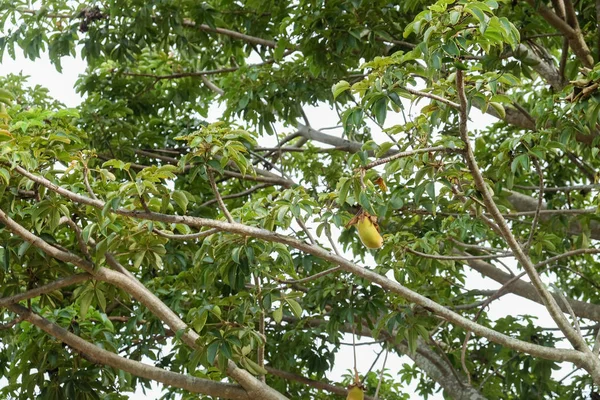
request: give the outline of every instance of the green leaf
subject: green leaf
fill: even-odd
[[[374,104],[372,108],[375,118],[378,124],[383,125],[386,119],[387,113],[387,97],[381,97],[381,98],[377,100]]]
[[[15,95],[11,92],[3,88],[0,88],[0,103],[4,103],[10,106],[15,99]]]
[[[332,86],[332,90],[334,101],[341,94],[347,90],[351,88],[349,82],[342,80]]]
[[[273,319],[274,319],[276,323],[280,323],[282,321],[283,317],[283,309],[280,305],[280,307],[274,310],[273,313]]]
[[[98,304],[103,312],[105,312],[106,308],[106,299],[104,294],[103,291],[98,288],[95,288],[94,293]]]
[[[104,217],[108,215],[111,211],[112,212],[120,207],[121,198],[117,196],[113,198],[106,202],[102,210],[101,215]]]
[[[176,190],[172,193],[172,197],[175,202],[180,208],[184,213],[187,212],[187,207],[189,203],[188,199],[185,193],[181,191],[177,190]]]
[[[529,158],[527,154],[522,154],[514,158],[511,164],[511,171],[513,174],[516,172],[518,167],[520,166],[523,171],[528,171],[529,169]]]
[[[298,302],[294,299],[290,298],[286,298],[285,300],[289,305],[294,315],[299,319],[302,315],[302,308]]]
[[[504,107],[502,104],[495,102],[490,102],[489,104],[497,113],[500,118],[503,119],[506,117],[506,112]]]
[[[214,364],[216,358],[217,352],[219,348],[220,342],[219,340],[215,340],[209,344],[207,348],[207,360],[210,365]]]
[[[94,291],[90,289],[88,289],[80,296],[79,300],[80,312],[80,317],[81,319],[85,319],[92,301],[94,299],[95,295]]]
[[[196,333],[200,333],[204,327],[207,321],[208,317],[208,313],[206,312],[201,312],[199,316],[195,318],[192,324],[193,328]]]
[[[0,166],[0,177],[4,183],[8,185],[10,182],[10,175],[9,171],[4,168],[1,168]]]
[[[31,243],[29,242],[23,242],[19,247],[17,254],[20,259],[24,256],[27,251],[31,246]]]
[[[264,368],[262,367],[251,359],[246,357],[245,356],[242,360],[246,362],[246,367],[249,371],[255,375],[267,375],[268,371]]]

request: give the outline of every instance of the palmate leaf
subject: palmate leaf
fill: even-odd
[[[512,279],[500,261],[516,276],[532,264],[558,300],[564,295],[586,332],[597,323],[598,207],[598,88],[600,72],[589,38],[598,36],[594,2],[574,2],[577,33],[562,31],[570,40],[567,48],[555,33],[560,15],[527,2],[339,0],[316,5],[308,1],[186,2],[115,2],[92,4],[54,0],[39,6],[5,2],[0,6],[0,57],[20,53],[36,59],[46,52],[58,70],[77,54],[85,65],[76,84],[82,103],[68,109],[22,75],[0,76],[0,260],[0,287],[3,297],[30,292],[23,301],[1,303],[0,370],[9,382],[0,389],[1,398],[124,398],[160,375],[167,396],[245,397],[329,399],[331,384],[340,395],[355,376],[337,374],[354,332],[370,345],[356,347],[359,378],[367,383],[366,395],[393,400],[430,397],[440,389],[449,398],[579,398],[593,392],[598,374],[578,356],[561,343],[558,331],[545,329],[522,300],[517,314],[499,318],[493,311],[472,319],[493,288]],[[367,212],[377,221],[383,242],[366,248],[348,223]],[[508,288],[514,296],[527,298],[546,289],[529,278]],[[384,374],[368,370],[365,354],[389,352]],[[59,334],[67,332],[96,347],[79,348]],[[475,332],[465,345],[464,364],[458,352],[467,331]],[[130,358],[126,364],[107,365],[115,356]],[[505,296],[490,306],[510,310]],[[563,380],[575,363],[582,373]],[[515,257],[495,258],[511,251]]]

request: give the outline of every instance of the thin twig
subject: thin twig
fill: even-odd
[[[365,381],[368,375],[372,370],[377,362],[381,355],[386,349],[384,346],[377,354],[377,355],[375,359],[367,371],[363,376],[362,383],[364,384]],[[355,348],[357,345],[358,344],[354,344]]]
[[[244,191],[223,196],[222,197],[223,200],[237,198],[245,196],[263,188],[267,187],[272,186],[271,184],[267,183],[263,183],[251,187],[248,189]],[[206,201],[199,206],[200,207],[206,207],[217,202],[217,198]]]
[[[231,67],[227,68],[223,68],[219,69],[202,71],[186,72],[162,75],[158,75],[150,73],[132,72],[121,72],[121,75],[125,76],[136,77],[145,77],[152,78],[156,81],[163,80],[179,79],[191,77],[199,77],[219,74],[232,72],[237,71],[240,67]]]
[[[308,150],[304,148],[293,147],[289,146],[287,147],[257,147],[252,150],[256,151],[279,152],[277,153],[285,152],[304,152]],[[325,149],[328,150],[330,149]]]
[[[462,247],[467,248],[484,251],[487,252],[497,252],[508,253],[507,251],[500,249],[493,248],[474,244],[465,243],[458,240],[454,238],[450,237],[449,239],[456,244]]]
[[[249,153],[253,155],[269,165],[274,169],[280,173],[282,177],[286,178],[284,179],[292,180],[283,170],[275,165],[269,160],[261,155],[255,152],[250,150]]]
[[[153,232],[160,236],[168,239],[181,240],[193,240],[206,237],[219,232],[219,230],[215,228],[211,229],[205,231],[192,234],[172,234],[153,228]]]
[[[506,253],[486,255],[476,255],[454,256],[436,255],[424,253],[408,248],[406,248],[407,251],[418,256],[431,259],[444,260],[454,260],[458,261],[465,260],[472,260],[493,259],[509,257],[513,257],[513,253]]]
[[[584,338],[583,337],[578,319],[573,309],[561,290],[556,286],[552,285],[554,288],[557,295],[561,300],[568,311],[573,321],[573,324],[576,330],[580,337]]]
[[[431,333],[430,332],[429,338],[429,339],[433,345],[437,348],[442,358],[443,358],[447,365],[457,382],[459,382],[463,387],[464,385],[463,380],[460,378],[453,364],[448,357],[448,356],[437,341],[436,341]],[[435,332],[436,329],[432,330],[431,332]]]
[[[336,255],[341,256],[341,254],[338,249],[333,239],[331,234],[331,230],[329,225],[328,223],[325,227],[325,234],[334,251]]]
[[[566,375],[558,381],[558,385],[562,384],[562,382],[572,375],[577,371],[581,369],[581,367],[576,367]]]
[[[317,241],[315,239],[312,234],[307,227],[303,219],[300,216],[296,218],[296,221],[303,231],[304,231],[308,238],[312,245],[317,245]]]
[[[211,168],[207,168],[207,173],[211,187],[215,195],[218,204],[222,211],[226,217],[226,218],[229,223],[233,223],[235,221],[234,220],[232,216],[228,210],[219,192],[216,184],[214,178]]]
[[[200,75],[201,79],[207,88],[208,88],[220,96],[224,94],[224,90],[219,87],[207,78],[206,75]]]
[[[585,209],[551,209],[553,210],[543,209],[539,211],[540,215],[578,215],[595,214],[598,210],[595,208],[589,208]],[[426,210],[404,209],[400,209],[396,211],[407,213],[407,212],[425,215],[455,216],[464,216],[466,215],[479,217],[484,216],[489,216],[492,215],[488,213],[478,214],[474,212],[464,213],[442,212],[438,212],[434,213]],[[536,211],[521,211],[523,212],[500,213],[501,216],[507,218],[512,218],[524,216],[532,216],[536,214]]]
[[[481,391],[485,384],[492,376],[496,375],[497,371],[497,370],[501,370],[512,361],[520,356],[519,354],[516,354],[503,363],[500,367],[496,368],[493,372],[487,375],[481,382],[478,388],[479,391]],[[490,368],[486,368],[487,371]]]
[[[74,231],[80,250],[85,256],[88,260],[91,260],[91,256],[88,250],[87,244],[85,242],[83,238],[82,232],[79,226],[69,217],[64,216],[59,219],[59,225],[64,223],[68,224],[70,228]]]
[[[84,169],[83,174],[84,184],[91,198],[96,200],[98,199],[93,190],[89,182],[88,174],[89,172],[87,165],[88,164],[84,164]]]
[[[523,247],[525,254],[527,254],[531,245],[539,221],[540,213],[542,209],[543,205],[544,183],[543,173],[538,159],[533,157],[533,162],[535,166],[538,175],[539,183],[538,201],[533,220],[530,230],[530,233],[527,241]]]
[[[535,268],[539,270],[541,267],[558,260],[569,257],[584,254],[596,254],[600,253],[600,249],[592,248],[585,248],[583,249],[578,249],[566,252],[553,257],[549,258],[534,265],[534,269]]]
[[[2,298],[0,298],[0,307],[4,307],[9,304],[15,303],[37,297],[43,294],[52,292],[68,286],[83,282],[92,278],[90,274],[86,273],[82,273],[58,279],[54,281],[38,287],[29,290],[25,292]]]
[[[354,343],[342,342],[338,343],[341,345],[348,346],[368,346],[382,343],[386,341],[386,339],[382,339],[380,340],[376,340],[368,342]]]
[[[432,147],[419,149],[397,153],[391,156],[379,159],[374,161],[360,168],[364,170],[368,170],[380,165],[387,163],[396,159],[411,156],[416,154],[438,152],[442,151],[445,152],[459,152],[459,149],[451,149],[447,147],[443,146]]]
[[[259,318],[258,322],[259,328],[259,332],[262,338],[266,340],[265,329],[265,313],[262,302],[261,281],[258,275],[254,274],[254,278],[256,289],[257,303],[259,310]],[[257,353],[257,362],[259,366],[264,368],[265,354],[265,347],[266,343],[261,342],[258,346]],[[260,374],[260,380],[265,383],[265,376]]]
[[[547,193],[552,192],[564,191],[562,192],[575,191],[584,191],[596,189],[600,189],[600,184],[591,184],[589,185],[575,185],[571,186],[553,187],[545,187],[543,191]],[[514,188],[525,190],[539,190],[539,186],[534,186],[514,185]]]
[[[356,382],[358,379],[357,361],[356,348],[356,338],[355,325],[354,320],[351,325],[352,331],[353,355],[353,361],[355,380]],[[353,295],[354,287],[352,284],[350,287],[350,306],[351,304],[350,310],[353,310],[352,303],[353,305]]]
[[[467,330],[465,338],[462,345],[461,352],[461,365],[464,372],[467,377],[467,384],[471,386],[471,373],[466,364],[466,358],[467,344],[471,334],[471,331]]]
[[[24,320],[25,318],[21,315],[16,318],[13,319],[7,323],[0,323],[0,330],[6,330],[10,329],[17,324],[18,324]]]
[[[408,87],[402,86],[398,86],[399,88],[419,97],[424,97],[432,99],[457,109],[461,108],[459,104],[447,99],[437,95],[425,92],[422,92]]]
[[[324,271],[320,272],[308,277],[300,279],[294,280],[280,280],[276,279],[279,283],[288,284],[295,284],[308,282],[317,279],[335,272],[341,269],[337,266]]]

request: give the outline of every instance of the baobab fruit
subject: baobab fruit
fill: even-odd
[[[363,386],[353,384],[348,387],[348,392],[346,400],[364,400],[364,391],[362,387]]]
[[[383,244],[383,239],[379,232],[379,227],[377,223],[377,217],[370,214],[362,209],[354,218],[348,222],[347,226],[356,225],[359,237],[364,246],[370,249],[379,249]]]
[[[346,400],[364,400],[364,387],[360,380],[359,376],[357,371],[355,369],[355,372],[354,383],[348,386],[348,392]]]

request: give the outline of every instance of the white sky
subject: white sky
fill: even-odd
[[[49,89],[51,95],[69,107],[76,107],[82,98],[74,91],[73,87],[78,75],[85,70],[85,64],[79,59],[63,58],[63,73],[59,74],[46,57],[33,62],[20,57],[15,61],[6,56],[0,66],[0,74],[3,76],[9,73],[23,73],[30,76],[29,83],[32,85],[39,84]],[[528,300],[512,295],[506,295],[499,301],[494,301],[488,310],[489,318],[496,319],[509,315],[526,314],[537,316],[539,325],[545,327],[555,327],[554,323],[543,307]],[[337,125],[337,115],[326,107],[308,107],[306,111],[309,119],[315,128]],[[349,367],[353,364],[351,346],[344,346],[343,350],[338,354],[334,368],[328,376],[333,380],[348,372]],[[467,289],[497,289],[501,286],[488,279],[483,279],[479,274],[470,272],[467,276]],[[371,346],[358,346],[359,369],[361,373],[365,373],[367,368],[371,365],[376,355],[376,349]],[[388,371],[393,377],[404,362],[411,363],[407,357],[400,358],[390,353],[387,364]],[[155,389],[144,394],[140,390],[129,398],[133,399],[157,399],[161,396],[159,390]],[[473,113],[474,127],[480,127],[489,122],[491,117],[484,117]],[[400,116],[389,113],[385,126],[401,123]],[[220,113],[216,107],[209,115],[209,120],[218,120]],[[381,133],[375,134],[375,140],[379,142],[387,141],[387,137]],[[568,366],[557,372],[555,376],[562,376],[572,369]],[[429,399],[438,400],[444,399],[440,392]],[[383,355],[374,369],[382,368]],[[351,337],[347,334],[344,342],[351,342]],[[412,392],[411,388],[407,387],[406,392]],[[369,337],[363,341],[372,341]],[[374,393],[374,387],[369,394]],[[0,379],[0,386],[4,380]]]

